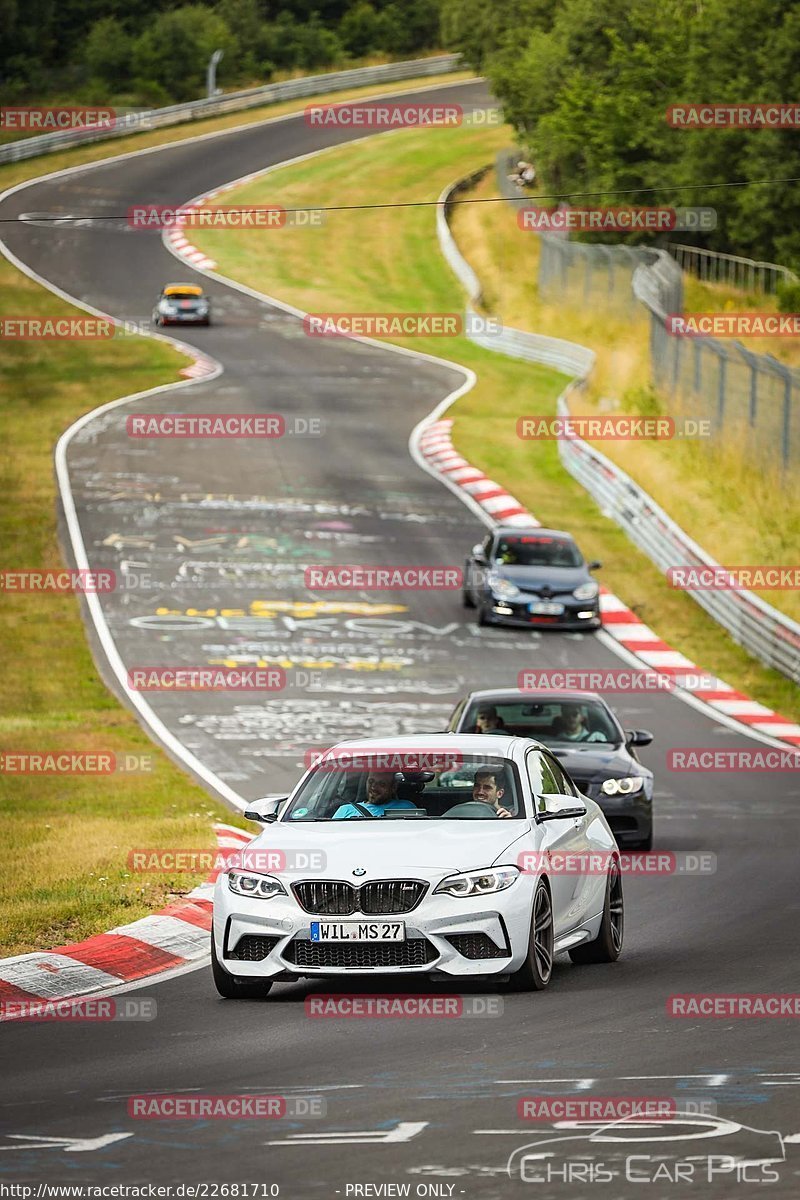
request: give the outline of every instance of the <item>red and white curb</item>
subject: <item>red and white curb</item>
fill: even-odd
[[[179,374],[189,379],[199,379],[209,377],[218,374],[217,364],[211,359],[204,355],[195,352],[196,356],[190,365],[180,370]]]
[[[728,719],[766,736],[800,747],[800,725],[756,702],[708,672],[704,671],[684,655],[667,644],[620,599],[605,588],[601,588],[600,602],[604,631],[650,669],[679,680],[678,686]],[[459,455],[451,443],[453,419],[437,419],[426,425],[419,436],[418,447],[428,467],[438,474],[451,490],[461,490],[473,505],[477,503],[492,523],[539,527],[540,522],[514,497]]]
[[[171,228],[163,233],[164,240],[172,251],[179,257],[184,259],[193,266],[208,269],[216,268],[217,263],[188,241],[185,235],[184,224],[178,216],[178,223],[175,228]],[[181,206],[188,211],[198,206],[194,204]]]
[[[80,942],[44,952],[39,951],[0,960],[0,1020],[4,1001],[65,1001],[117,988],[122,984],[159,974],[204,958],[208,954],[212,915],[212,885],[220,871],[215,870],[206,882],[178,901],[151,915]],[[215,829],[219,850],[236,849],[253,839],[246,831],[224,824],[216,824]]]
[[[206,270],[215,270],[217,263],[188,240],[185,233],[185,222],[178,215],[176,227],[166,230],[163,235],[164,242],[168,249],[194,267]],[[194,198],[180,207],[187,213],[199,208],[207,202],[235,189],[265,173],[262,169]]]
[[[453,447],[451,439],[453,419],[440,419],[427,426],[419,440],[419,449],[424,459],[449,485],[457,487],[473,499],[494,522],[502,524],[531,526],[540,524],[519,502],[502,487],[458,454]]]

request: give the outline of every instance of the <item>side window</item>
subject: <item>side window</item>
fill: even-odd
[[[554,785],[553,792],[557,794],[576,796],[580,795],[577,790],[556,760],[547,756],[546,760],[554,780]]]
[[[546,808],[543,796],[549,794],[557,794],[560,790],[552,769],[552,761],[539,751],[533,751],[526,757],[526,764],[529,782],[534,798],[534,804],[537,812],[544,812]]]

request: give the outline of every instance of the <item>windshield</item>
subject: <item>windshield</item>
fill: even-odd
[[[498,539],[494,552],[494,561],[503,565],[518,566],[548,566],[570,568],[580,567],[583,562],[582,556],[572,541],[547,535],[511,535]]]
[[[624,741],[623,733],[609,709],[599,700],[549,700],[543,701],[517,699],[507,701],[473,702],[466,714],[461,730],[465,733],[500,733],[534,738],[549,746],[582,743],[618,745]]]
[[[347,761],[330,760],[321,763],[307,779],[281,816],[281,821],[306,822],[382,819],[412,821],[438,819],[469,820],[525,817],[525,813],[516,770],[509,760],[490,756],[468,755],[456,751],[438,755],[440,762],[434,769],[419,770],[419,757],[404,765],[402,760],[411,756],[398,753],[389,770],[382,765],[390,756],[384,753],[371,761],[367,758],[351,758]]]

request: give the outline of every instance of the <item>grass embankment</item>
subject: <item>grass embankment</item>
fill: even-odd
[[[12,594],[0,594],[0,639],[5,667],[0,676],[0,744],[4,753],[111,752],[124,762],[126,754],[146,756],[152,769],[132,774],[49,776],[0,773],[3,836],[0,845],[0,924],[3,930],[1,954],[17,953],[80,939],[147,914],[176,892],[191,889],[203,876],[131,874],[125,864],[129,847],[214,846],[210,817],[231,819],[229,814],[163,756],[100,681],[90,654],[76,597],[52,594]],[[3,571],[58,567],[61,561],[56,535],[56,492],[51,453],[59,434],[80,414],[115,397],[175,379],[186,359],[159,342],[128,338],[94,342],[0,342],[0,409],[4,431],[0,475],[4,500],[0,513]],[[61,315],[75,311],[0,260],[0,313]]]
[[[398,343],[466,364],[478,372],[478,385],[454,407],[456,445],[467,458],[510,488],[545,524],[572,529],[588,556],[603,559],[602,579],[665,638],[702,664],[772,707],[800,718],[796,688],[776,673],[761,668],[684,594],[670,590],[657,570],[600,511],[560,465],[555,444],[519,441],[515,422],[522,413],[553,412],[564,376],[482,350],[463,338],[409,338]],[[454,312],[463,309],[463,293],[437,248],[433,207],[331,212],[323,229],[288,229],[261,236],[257,231],[195,231],[192,238],[219,263],[219,271],[309,311]],[[447,183],[491,160],[510,135],[505,130],[481,131],[464,128],[405,132],[342,148],[276,171],[226,197],[227,203],[279,203],[292,208],[339,203],[371,204],[393,196],[406,201],[435,199]],[[509,250],[500,271],[527,275],[519,250]],[[524,306],[503,317],[510,323],[523,324]],[[501,205],[466,206],[464,210],[498,211]],[[573,335],[583,341],[583,329]]]
[[[626,313],[594,303],[570,303],[570,297],[542,298],[537,285],[540,244],[537,235],[518,230],[513,211],[499,204],[471,204],[455,207],[452,227],[460,248],[481,279],[485,309],[500,316],[504,324],[569,339],[593,348],[598,362],[588,387],[570,399],[574,413],[639,412],[647,415],[670,411],[650,386],[649,321],[641,305]],[[723,450],[703,439],[678,441],[596,442],[597,447],[638,481],[672,517],[716,559],[725,564],[793,564],[800,541],[800,480],[774,474],[755,463],[744,442]],[[775,309],[774,297],[745,296],[688,280],[686,311],[713,311],[738,304],[740,310]],[[788,591],[762,591],[764,600],[800,620],[800,593]],[[469,196],[476,197],[495,195],[495,177],[490,173]],[[765,339],[750,339],[751,348],[766,351]]]
[[[111,752],[124,762],[127,754],[145,756],[151,769],[142,773],[61,777],[0,773],[0,929],[0,956],[73,942],[146,915],[180,892],[189,891],[204,875],[132,874],[127,869],[128,850],[135,847],[213,848],[212,819],[247,825],[195,785],[152,744],[132,717],[105,688],[94,668],[76,598],[52,595],[0,594],[0,647],[6,668],[0,675],[0,753]],[[187,360],[161,343],[128,337],[108,342],[0,342],[0,411],[4,432],[0,466],[4,500],[0,515],[3,571],[51,568],[62,563],[56,536],[56,495],[52,458],[55,440],[79,415],[117,397],[176,380]],[[98,161],[111,156],[301,110],[307,101],[294,101],[94,145],[0,167],[0,190],[58,169]],[[76,312],[0,259],[0,315],[59,316]],[[376,85],[315,98],[313,103],[354,98],[382,90]],[[462,73],[424,81],[428,84],[470,77]],[[396,89],[414,88],[414,80],[395,85]]]

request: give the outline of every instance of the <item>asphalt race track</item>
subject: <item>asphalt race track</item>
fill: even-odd
[[[0,1104],[0,1183],[266,1183],[290,1199],[359,1195],[352,1185],[410,1185],[410,1196],[617,1195],[795,1196],[800,1188],[800,1068],[796,1027],[788,1020],[679,1020],[666,1016],[666,999],[674,993],[784,993],[796,990],[800,916],[797,861],[800,791],[791,774],[669,774],[664,762],[669,747],[756,745],[668,694],[619,697],[622,724],[655,730],[655,744],[642,755],[656,772],[656,846],[669,850],[714,852],[714,874],[628,879],[626,951],[614,966],[574,967],[565,957],[544,995],[506,995],[500,1019],[334,1020],[307,1018],[303,996],[338,988],[279,984],[265,1002],[218,1000],[205,967],[132,992],[156,998],[157,1019],[139,1023],[6,1025],[2,1029],[5,1086]],[[469,686],[514,683],[520,667],[616,667],[621,660],[592,636],[480,630],[452,591],[308,595],[302,583],[306,564],[458,564],[481,533],[480,523],[458,499],[414,464],[406,448],[411,429],[463,380],[459,372],[371,346],[305,337],[298,319],[214,280],[215,326],[178,334],[223,364],[222,376],[120,408],[89,422],[70,444],[69,473],[90,562],[150,582],[101,597],[105,618],[127,666],[273,661],[287,664],[289,688],[267,698],[234,692],[150,697],[150,705],[169,730],[226,785],[247,798],[283,790],[298,777],[305,749],[348,736],[440,730],[455,698]],[[300,117],[132,157],[26,187],[0,205],[3,219],[27,212],[95,215],[123,214],[133,202],[178,203],[243,175],[354,135],[309,129]],[[2,226],[6,245],[25,264],[74,297],[125,320],[146,320],[162,283],[192,276],[153,236],[125,231],[123,222]],[[631,1128],[558,1147],[567,1132],[517,1118],[519,1097],[543,1095],[672,1097],[687,1113],[711,1106],[716,1122]],[[128,411],[253,412],[322,419],[322,434],[265,441],[133,441],[124,430]],[[127,1116],[127,1097],[154,1093],[274,1094],[325,1099],[324,1117],[256,1121],[141,1121]],[[535,1182],[510,1181],[505,1164],[513,1150],[547,1138]],[[675,1185],[666,1165],[654,1184],[653,1145],[667,1164],[695,1162],[695,1176]],[[437,90],[437,99],[485,102],[480,84]],[[710,1184],[704,1158],[719,1155]]]

